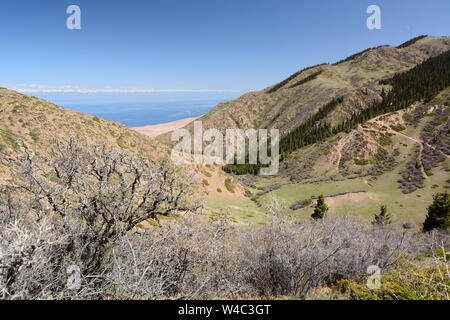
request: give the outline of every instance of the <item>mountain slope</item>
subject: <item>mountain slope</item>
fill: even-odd
[[[425,216],[427,206],[431,203],[433,194],[447,190],[450,186],[450,89],[448,85],[448,51],[450,47],[450,38],[425,36],[413,39],[398,47],[383,46],[363,51],[333,65],[325,64],[311,67],[296,73],[282,82],[258,92],[249,93],[233,101],[220,104],[201,119],[205,128],[279,128],[285,138],[290,137],[295,140],[302,136],[292,136],[293,132],[312,119],[311,128],[327,125],[334,130],[327,131],[319,141],[308,138],[308,134],[320,133],[306,128],[303,132],[308,143],[295,146],[285,153],[278,176],[266,177],[247,175],[235,176],[252,192],[252,200],[262,208],[275,195],[288,209],[293,219],[309,219],[316,196],[323,194],[331,207],[330,214],[361,216],[365,219],[371,219],[382,203],[387,204],[394,217],[394,223],[400,226],[419,227]],[[168,135],[163,135],[160,139],[167,142]],[[192,123],[186,127],[192,129]]]
[[[102,142],[146,156],[155,157],[161,149],[166,149],[153,139],[144,136],[118,123],[68,109],[56,105],[41,99],[21,94],[17,92],[5,89],[0,89],[0,182],[4,182],[7,178],[9,160],[14,160],[23,150],[24,145],[40,155],[49,155],[48,146],[54,141],[67,141],[72,137],[79,139],[88,143]]]
[[[359,216],[365,219],[372,219],[374,213],[378,211],[380,204],[386,204],[398,226],[420,227],[426,214],[426,208],[431,203],[433,194],[450,189],[450,88],[447,88],[428,103],[417,103],[406,109],[382,115],[364,123],[347,133],[343,132],[322,142],[313,144],[293,152],[281,163],[279,176],[267,177],[247,175],[237,177],[254,193],[252,198],[258,205],[264,205],[274,196],[282,201],[294,219],[308,219],[317,196],[323,193],[330,208],[330,214]]]
[[[231,128],[279,128],[283,134],[303,123],[329,102],[337,98],[344,97],[344,101],[327,116],[325,121],[334,125],[339,123],[348,118],[352,113],[366,108],[372,102],[381,100],[381,87],[377,85],[379,80],[390,78],[396,74],[410,69],[429,58],[440,54],[450,49],[450,37],[435,37],[427,36],[403,48],[383,46],[365,51],[341,62],[336,64],[324,64],[308,68],[295,74],[284,81],[261,91],[248,93],[235,100],[220,104],[199,120],[203,121],[204,128],[216,128],[220,130]],[[159,139],[168,143],[170,135],[165,133]],[[192,123],[186,127],[192,131]]]
[[[156,159],[169,155],[171,150],[154,139],[118,123],[61,107],[47,101],[2,88],[0,92],[0,185],[7,183],[10,178],[11,166],[15,164],[18,157],[23,155],[24,147],[33,153],[42,156],[52,156],[51,146],[55,141],[60,142],[68,141],[73,137],[86,144],[101,143],[127,150],[141,156]],[[256,222],[263,221],[264,213],[249,198],[244,195],[244,190],[237,179],[232,179],[218,167],[208,166],[191,166],[203,182],[203,185],[199,185],[197,197],[206,198],[205,211],[213,215],[226,210],[236,222],[249,221]],[[230,182],[226,182],[228,178]]]
[[[283,173],[291,176],[294,181],[304,181],[310,179],[341,179],[357,175],[378,175],[384,171],[394,168],[404,159],[420,165],[419,171],[424,177],[428,171],[439,164],[445,165],[445,159],[450,156],[450,106],[450,89],[446,89],[428,104],[419,103],[407,109],[380,116],[365,123],[348,133],[342,133],[330,139],[299,150],[293,153],[285,160]],[[448,166],[442,168],[448,169]]]

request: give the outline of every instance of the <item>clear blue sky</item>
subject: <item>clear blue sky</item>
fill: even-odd
[[[18,88],[37,86],[44,88],[72,87],[87,89],[129,89],[138,88],[248,91],[261,89],[282,79],[303,67],[323,62],[333,62],[366,48],[383,44],[397,45],[420,34],[449,35],[450,25],[450,0],[419,1],[415,0],[317,0],[311,1],[289,0],[74,0],[3,0],[0,12],[1,47],[0,52],[0,85]],[[80,5],[82,12],[82,29],[74,31],[66,29],[66,8],[72,4]],[[366,25],[366,8],[371,4],[380,5],[382,12],[382,30],[367,30]]]

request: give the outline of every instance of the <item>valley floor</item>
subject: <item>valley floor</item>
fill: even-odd
[[[265,208],[272,198],[278,199],[292,220],[305,220],[310,218],[317,196],[324,195],[330,209],[328,214],[339,216],[356,216],[370,222],[382,203],[386,204],[395,226],[420,229],[434,194],[450,189],[449,156],[439,151],[437,146],[443,150],[445,135],[424,141],[424,132],[433,128],[432,123],[444,116],[438,123],[446,123],[448,107],[440,108],[429,107],[424,109],[419,106],[406,111],[376,118],[347,134],[333,138],[320,145],[316,145],[299,151],[290,161],[288,171],[281,172],[279,176],[268,177],[252,176],[237,176],[230,178],[234,185],[244,190],[238,193],[227,190],[224,185],[227,175],[218,167],[205,168],[202,177],[206,183],[212,183],[206,194],[207,209],[214,213],[227,211],[236,222],[264,223],[268,216]],[[403,119],[422,111],[419,122],[413,125],[407,124]],[[430,150],[438,152],[440,160],[433,160],[432,165],[426,164],[429,158]],[[381,149],[386,155],[381,160],[377,158]],[[406,173],[408,177],[407,185],[401,185]],[[384,163],[380,170],[373,171],[380,163]],[[411,162],[415,163],[416,169],[410,167]],[[308,176],[298,181],[294,178]],[[367,159],[360,163],[356,161],[363,158]],[[217,179],[216,175],[221,175],[222,179]],[[414,190],[409,190],[408,186],[413,186]],[[366,144],[359,143],[363,138]],[[300,203],[306,204],[291,208]]]

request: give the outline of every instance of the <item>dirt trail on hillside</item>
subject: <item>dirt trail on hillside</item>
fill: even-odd
[[[422,150],[423,150],[423,146],[425,145],[430,148],[438,152],[443,154],[445,157],[450,158],[450,155],[447,155],[435,147],[420,139],[417,139],[406,135],[400,132],[399,132],[392,130],[387,131],[402,136],[419,144],[420,145]]]
[[[356,138],[356,134],[362,134],[365,138],[367,140],[376,145],[381,146],[376,140],[365,132],[363,128],[360,125],[357,129],[353,130],[347,135],[340,139],[334,147],[329,159],[331,165],[335,166],[336,170],[339,171],[340,163],[343,156],[343,151],[348,144],[352,142]]]
[[[377,132],[381,134],[390,133],[397,135],[400,135],[418,144],[420,149],[419,148],[418,160],[419,160],[421,164],[420,168],[423,175],[425,179],[429,178],[424,169],[422,162],[422,156],[424,147],[423,146],[423,142],[421,142],[421,141],[406,135],[400,133],[396,131],[388,129],[388,130],[383,131],[379,129],[375,128],[364,128],[365,131],[373,131]],[[375,123],[380,124],[378,121]]]
[[[376,120],[371,121],[387,128],[386,132],[401,136],[412,141],[420,145],[421,151],[421,155],[424,148],[424,145],[438,152],[443,154],[445,157],[450,158],[450,155],[447,155],[435,147],[420,139],[416,138],[414,138],[405,134],[394,130],[390,128],[390,124],[384,121],[379,119],[374,119]],[[372,129],[375,131],[382,132],[378,129]]]
[[[379,129],[375,128],[365,129],[363,130],[370,131],[375,131],[379,133],[389,133],[406,138],[406,139],[410,140],[419,145],[419,151],[418,160],[420,161],[422,174],[426,178],[424,179],[429,179],[429,177],[426,172],[423,165],[422,161],[422,157],[424,150],[424,145],[438,152],[443,154],[441,151],[433,146],[430,145],[426,142],[420,139],[412,137],[397,131],[390,129],[390,128],[389,124],[381,120],[374,120],[376,121],[372,121],[372,122],[387,128],[389,129],[382,131]],[[448,159],[450,156],[444,154]]]
[[[331,153],[330,160],[331,165],[335,164],[336,169],[339,173],[339,167],[342,156],[343,150],[345,147],[350,141],[354,137],[354,133],[353,131],[349,133],[349,134],[338,141],[334,151]]]

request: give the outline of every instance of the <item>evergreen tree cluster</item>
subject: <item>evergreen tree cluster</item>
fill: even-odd
[[[345,100],[341,97],[331,101],[322,108],[303,124],[293,130],[280,140],[280,151],[283,157],[284,156],[298,149],[325,139],[332,135],[332,128],[327,124],[320,124],[321,121],[329,114],[340,104]]]
[[[228,164],[224,166],[223,165],[222,170],[230,174],[243,175],[248,174],[255,175],[259,174],[261,166],[260,164]]]
[[[417,101],[424,100],[425,104],[444,89],[450,86],[450,50],[438,56],[429,59],[406,72],[399,74],[388,80],[380,81],[380,84],[392,86],[392,89],[387,93],[383,90],[381,95],[383,99],[379,104],[375,102],[368,108],[354,115],[342,124],[333,129],[333,132],[338,133],[344,131],[349,131],[355,128],[360,124],[365,122],[380,115],[404,109],[410,106]]]

